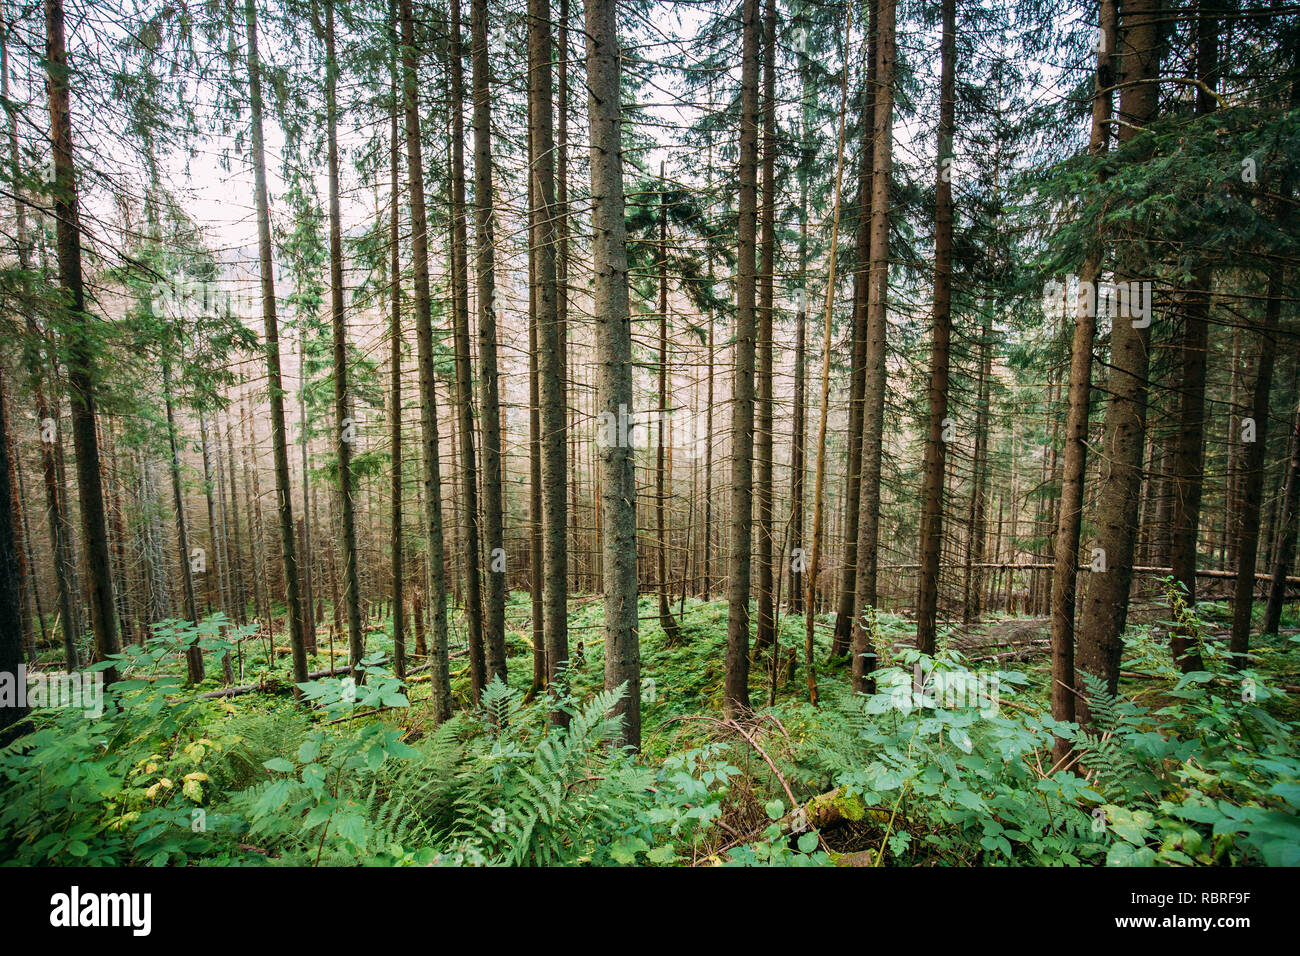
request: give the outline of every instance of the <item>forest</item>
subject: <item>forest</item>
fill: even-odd
[[[0,27],[0,865],[24,867],[1300,867],[1300,7],[1272,0],[2,0]]]

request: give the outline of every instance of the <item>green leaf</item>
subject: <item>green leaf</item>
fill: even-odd
[[[305,741],[299,748],[297,753],[297,757],[300,763],[310,763],[315,760],[320,751],[321,743],[318,738],[312,738]]]
[[[638,837],[625,837],[611,846],[611,855],[617,863],[625,865],[634,863],[638,852],[645,852],[650,846],[643,840]]]
[[[1273,785],[1267,792],[1273,795],[1279,796],[1293,807],[1300,808],[1300,784],[1293,782],[1280,782]]]
[[[677,859],[677,855],[670,844],[664,844],[654,848],[647,853],[647,859],[651,862],[660,865],[665,865],[670,863]]]
[[[303,820],[302,828],[306,830],[311,830],[328,821],[332,814],[333,807],[326,805],[319,805],[311,809]]]

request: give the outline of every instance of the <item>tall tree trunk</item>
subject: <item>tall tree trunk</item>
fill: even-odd
[[[542,478],[541,461],[541,434],[537,313],[536,247],[530,242],[529,257],[529,479],[530,486],[529,523],[529,554],[531,627],[534,673],[528,697],[535,696],[545,688],[548,674],[544,622],[544,587]],[[528,190],[530,211],[535,203],[531,196],[536,182],[530,177]],[[531,140],[529,150],[529,167],[533,166]]]
[[[1222,551],[1224,569],[1235,569],[1239,567],[1237,548],[1241,523],[1240,508],[1246,446],[1239,438],[1243,420],[1251,414],[1247,391],[1256,374],[1254,363],[1257,355],[1249,347],[1242,324],[1234,324],[1232,328],[1232,366],[1230,396],[1230,415],[1226,439],[1228,446],[1228,465],[1226,479]]]
[[[978,382],[978,410],[976,415],[975,438],[971,464],[972,469],[971,494],[967,517],[968,535],[963,578],[962,624],[968,624],[981,615],[984,595],[984,563],[987,540],[987,499],[989,404],[992,370],[992,326],[990,310],[986,307],[979,340],[980,366]]]
[[[389,150],[390,172],[389,247],[390,363],[389,416],[391,468],[390,489],[390,524],[392,627],[396,676],[404,679],[406,668],[405,572],[403,526],[402,363],[402,329],[400,237],[400,178],[398,111],[398,44],[395,0],[391,0],[389,14],[395,34],[394,39],[391,89],[392,101]]]
[[[1286,481],[1285,494],[1278,531],[1278,541],[1275,553],[1262,633],[1277,634],[1287,586],[1287,577],[1295,560],[1298,528],[1300,528],[1300,405],[1298,405],[1292,423],[1289,445],[1290,455]]]
[[[474,181],[476,244],[476,270],[480,375],[480,408],[482,417],[484,489],[484,536],[489,565],[484,624],[487,679],[506,676],[505,609],[507,584],[502,501],[503,478],[496,321],[491,128],[491,99],[487,33],[487,0],[471,0],[474,131]]]
[[[47,517],[52,545],[52,556],[59,598],[60,630],[64,647],[65,664],[69,673],[81,666],[77,649],[79,613],[76,596],[77,592],[76,560],[72,544],[72,534],[58,462],[61,435],[58,425],[60,411],[53,397],[47,398],[41,381],[42,373],[39,353],[34,353],[29,360],[30,380],[41,430],[41,458]],[[33,313],[28,313],[28,337],[40,336]],[[37,338],[32,338],[31,348],[35,351]]]
[[[186,616],[191,623],[198,624],[198,614],[194,588],[188,533],[181,479],[181,461],[177,439],[177,432],[171,390],[170,362],[164,359],[163,370],[164,395],[171,460],[171,480],[179,550],[180,565]],[[188,648],[186,653],[188,678],[191,683],[200,683],[205,677],[202,651],[195,640]]]
[[[256,6],[254,0],[245,0],[244,8],[247,32],[253,157],[259,241],[259,261],[264,324],[273,451],[280,538],[289,621],[294,681],[301,684],[307,680],[307,653],[304,614],[298,587],[298,574],[285,427],[270,225],[269,197],[267,187],[263,132],[263,102],[256,27]]]
[[[431,665],[431,700],[434,720],[440,723],[452,717],[452,703],[449,670],[447,604],[435,370],[433,356],[426,211],[418,97],[417,52],[414,41],[413,0],[400,0],[403,72],[403,92],[411,216],[411,247],[413,262],[415,319],[417,342],[421,412],[421,443],[423,463],[423,500],[428,600],[432,614],[433,631],[430,651]]]
[[[796,333],[791,463],[791,509],[789,543],[782,560],[790,560],[788,611],[796,614],[805,612],[804,593],[804,488],[806,473],[806,369],[807,309],[801,306],[796,313]],[[801,280],[801,303],[806,302],[806,287]],[[801,275],[806,277],[806,269],[801,267]]]
[[[27,338],[23,350],[23,360],[34,401],[41,440],[41,461],[54,570],[59,598],[60,629],[64,645],[65,662],[69,674],[79,666],[76,644],[76,615],[72,566],[74,561],[70,546],[69,523],[60,488],[55,453],[59,440],[57,397],[46,397],[43,380],[45,374],[41,352],[44,337],[37,323],[36,313],[28,298],[24,295],[22,308]],[[0,39],[0,99],[4,102],[9,121],[9,149],[11,166],[15,173],[19,169],[20,159],[16,106],[11,103],[9,95],[8,25]],[[25,274],[31,270],[31,240],[27,225],[26,210],[27,201],[15,175],[14,183],[15,233],[18,267]]]
[[[852,639],[852,684],[856,693],[870,690],[875,657],[863,619],[864,608],[876,608],[883,420],[886,379],[887,320],[886,315],[889,257],[890,185],[892,167],[894,82],[896,67],[896,0],[878,0],[875,9],[876,29],[869,32],[876,37],[875,65],[876,87],[874,126],[869,282],[866,336],[866,375],[864,393],[862,472],[860,487],[858,556],[854,596],[855,610]]]
[[[11,421],[6,421],[4,430],[0,432],[0,441],[8,446],[8,465],[10,472],[10,489],[13,524],[14,546],[17,558],[20,618],[19,625],[21,643],[29,660],[35,661],[36,657],[32,604],[27,598],[35,584],[33,563],[30,557],[30,542],[26,529],[19,455]],[[0,400],[4,399],[5,383],[0,374]],[[35,603],[39,609],[39,595]]]
[[[703,536],[703,568],[702,595],[705,602],[709,601],[712,595],[713,530],[713,456],[714,434],[715,356],[715,309],[710,306],[708,313],[707,349],[708,353],[706,399],[705,490],[705,506]],[[712,129],[706,131],[707,150],[706,159],[706,191],[708,198],[708,213],[707,220],[712,238],[713,223],[712,208],[714,199],[712,178],[713,162]],[[706,243],[708,288],[714,290],[714,257],[711,247]],[[709,98],[712,103],[712,83],[709,87]]]
[[[205,560],[207,564],[204,570],[209,586],[209,611],[212,612],[213,579],[215,578],[216,611],[223,613],[228,619],[233,619],[228,599],[229,595],[224,544],[224,519],[218,523],[218,506],[224,513],[224,499],[221,495],[213,465],[212,450],[209,440],[209,428],[205,417],[200,410],[199,421],[204,478],[204,490],[208,512],[209,544]],[[223,655],[223,677],[227,684],[234,682],[229,670],[229,654]]]
[[[1081,525],[1087,457],[1092,358],[1096,324],[1094,303],[1087,301],[1086,286],[1079,290],[1074,315],[1060,502],[1055,541],[1051,617],[1052,684],[1051,693],[1052,717],[1059,722],[1072,722],[1075,718],[1075,618]],[[1117,0],[1101,0],[1090,144],[1090,151],[1095,158],[1107,150],[1113,78],[1112,53],[1115,48],[1117,20]],[[1080,283],[1094,283],[1101,268],[1101,249],[1092,248],[1082,267]],[[1071,749],[1066,738],[1056,737],[1052,757],[1059,764],[1066,759]]]
[[[468,288],[469,283],[466,214],[464,152],[464,92],[460,0],[451,0],[450,86],[451,100],[451,156],[452,282],[454,346],[463,503],[463,538],[461,549],[465,558],[466,609],[471,687],[474,702],[478,702],[485,684],[483,613],[480,562],[480,537],[476,458],[474,441],[475,423],[470,347]]]
[[[1254,389],[1252,413],[1256,428],[1254,442],[1244,452],[1245,473],[1238,548],[1239,562],[1234,602],[1230,648],[1236,666],[1246,666],[1247,661],[1260,525],[1260,499],[1264,477],[1271,389],[1283,290],[1288,271],[1283,264],[1268,274],[1264,320],[1259,335],[1260,360]],[[1287,494],[1288,503],[1279,557],[1265,610],[1264,633],[1275,632],[1286,584],[1286,577],[1295,546],[1294,533],[1286,534],[1286,525],[1294,526],[1296,474],[1300,474],[1300,451],[1300,447],[1292,449],[1293,462]],[[1294,180],[1285,169],[1274,202],[1279,217],[1290,226],[1296,219],[1291,204]],[[1288,107],[1294,110],[1300,103],[1300,44],[1292,37],[1287,53],[1293,67]]]
[[[1173,444],[1170,486],[1171,508],[1168,541],[1172,575],[1182,586],[1188,607],[1196,608],[1197,548],[1204,473],[1205,393],[1208,347],[1208,322],[1212,273],[1210,265],[1200,262],[1193,271],[1191,284],[1184,298],[1183,328],[1177,344],[1180,391],[1177,432]],[[1200,0],[1197,12],[1197,79],[1211,88],[1218,87],[1218,24],[1216,15]],[[1204,669],[1200,652],[1183,628],[1171,630],[1171,650],[1175,660],[1186,673]],[[1197,116],[1214,113],[1218,102],[1204,88],[1197,93]]]
[[[544,572],[543,576],[544,634],[547,657],[548,680],[554,693],[562,695],[567,684],[568,648],[567,623],[567,502],[565,381],[557,305],[555,196],[554,192],[555,166],[552,130],[552,53],[549,0],[528,0],[529,106],[532,164],[529,177],[534,181],[532,244],[536,250],[538,323],[540,418],[541,427]],[[556,707],[551,714],[554,723],[567,725],[567,713]]]
[[[96,433],[96,402],[93,381],[93,332],[85,308],[78,201],[69,98],[69,68],[66,48],[63,0],[44,0],[46,27],[46,67],[54,173],[52,192],[60,282],[64,295],[66,352],[82,531],[89,580],[91,619],[98,661],[120,652],[103,493],[99,445]],[[110,684],[119,679],[115,666],[105,670],[105,681]]]
[[[813,655],[816,602],[816,586],[821,558],[823,535],[829,385],[839,234],[848,85],[853,6],[847,8],[843,50],[844,66],[840,100],[831,230],[824,304],[824,324],[816,466],[814,474],[812,547],[808,581],[807,610],[805,617],[805,662],[807,687],[810,702],[816,706],[818,695]]]
[[[773,345],[774,277],[776,261],[775,202],[776,133],[776,92],[775,75],[777,14],[775,0],[765,0],[763,27],[763,75],[761,188],[760,211],[760,261],[758,279],[757,389],[755,443],[755,507],[757,542],[757,581],[756,594],[757,626],[754,645],[755,657],[774,640],[772,528],[773,522]]]
[[[799,207],[800,231],[798,245],[799,280],[796,304],[796,339],[794,363],[794,405],[792,419],[791,468],[791,513],[788,549],[782,560],[788,560],[790,572],[788,609],[793,613],[803,613],[807,610],[804,600],[804,547],[807,413],[806,408],[806,364],[808,301],[809,168],[813,160],[809,131],[812,108],[809,58],[805,46],[796,50],[801,90],[800,100]],[[855,309],[862,264],[861,243],[859,228],[859,261],[855,266]],[[798,27],[807,35],[807,19],[801,14]],[[776,674],[777,662],[774,658],[772,674]],[[872,100],[869,91],[864,99]]]
[[[255,466],[254,457],[255,429],[250,422],[246,433],[245,424],[249,422],[248,406],[241,406],[241,437],[244,443],[243,462],[248,511],[253,528],[256,591],[255,595],[259,609],[258,614],[268,642],[268,663],[273,664],[275,659],[271,608],[260,487],[259,471]]]
[[[724,682],[724,709],[727,716],[736,717],[749,710],[748,667],[749,659],[752,525],[755,334],[755,246],[757,223],[759,40],[759,0],[744,0],[742,20],[742,63],[740,105],[737,297],[732,405],[730,517],[731,533],[727,583],[728,629]]]
[[[942,0],[941,76],[936,191],[934,300],[929,392],[929,432],[924,452],[923,505],[920,532],[920,562],[917,604],[917,648],[926,655],[935,654],[938,587],[943,529],[943,506],[946,453],[945,422],[948,413],[949,347],[951,332],[952,259],[954,209],[951,184],[955,110],[955,0]]]
[[[1096,520],[1099,527],[1096,543],[1105,560],[1105,571],[1093,574],[1079,631],[1076,662],[1079,671],[1089,673],[1105,682],[1109,693],[1116,693],[1134,562],[1146,416],[1150,332],[1149,323],[1131,316],[1116,316],[1112,324],[1110,366],[1107,387],[1111,397],[1105,420],[1103,444],[1107,450],[1098,490]],[[1120,144],[1130,143],[1155,116],[1158,106],[1161,0],[1130,0],[1125,9],[1119,49],[1121,65]],[[1141,280],[1139,253],[1131,253],[1116,266],[1116,283]],[[1082,725],[1091,721],[1086,689],[1080,678],[1078,685],[1077,715]]]
[[[230,563],[236,619],[241,626],[247,623],[247,605],[248,601],[244,567],[243,536],[239,518],[238,495],[233,444],[233,432],[231,423],[227,420],[225,425],[226,437],[226,460],[227,466],[225,470],[229,485],[229,514],[231,537],[231,559]]]
[[[845,488],[844,557],[841,565],[835,624],[831,651],[832,657],[841,657],[850,652],[855,614],[860,516],[856,503],[860,500],[863,457],[862,440],[866,375],[868,277],[871,235],[873,156],[875,96],[875,55],[869,51],[862,104],[854,274],[847,463]],[[868,29],[869,50],[874,50],[877,40],[875,31]]]
[[[599,395],[600,417],[618,433],[621,416],[630,416],[633,402],[631,334],[622,170],[619,49],[616,29],[617,5],[611,0],[585,0],[585,14],[593,240],[593,303],[596,320],[596,345],[601,371]],[[639,749],[641,741],[639,637],[638,633],[634,453],[628,442],[617,440],[602,443],[601,509],[603,516],[605,660],[604,686],[608,691],[626,685],[626,692],[616,709],[624,718],[621,744]]]
[[[12,510],[12,491],[10,484],[9,443],[0,440],[0,673],[13,682],[26,681],[21,670],[24,660],[21,632],[21,595],[18,571],[19,555],[15,533],[15,516]],[[0,699],[0,746],[6,745],[18,732],[13,725],[24,718],[28,711],[27,705],[18,703],[20,696],[11,685],[10,691]],[[8,430],[8,414],[4,395],[0,391],[0,436]],[[61,38],[62,17],[60,8],[59,22]]]
[[[344,309],[342,234],[340,203],[337,86],[339,70],[335,48],[335,0],[326,0],[325,9],[327,159],[329,187],[329,245],[336,453],[338,461],[340,542],[343,561],[343,599],[348,627],[350,659],[354,677],[359,681],[365,679],[360,663],[364,653],[364,636],[362,628],[352,460],[357,427],[351,416],[350,406],[346,316]]]
[[[213,492],[216,497],[216,508],[219,519],[219,542],[217,546],[220,557],[219,566],[221,573],[223,607],[231,623],[237,623],[239,617],[236,607],[232,552],[226,504],[225,483],[225,470],[223,465],[219,425],[214,421],[212,428],[214,436],[213,454],[215,469]],[[232,685],[235,680],[230,653],[229,648],[222,655],[223,682]]]
[[[1238,562],[1230,646],[1235,666],[1246,666],[1250,634],[1261,518],[1261,505],[1274,359],[1277,348],[1276,338],[1281,308],[1281,281],[1277,270],[1268,277],[1264,320],[1258,332],[1258,371],[1253,387],[1251,414],[1255,433],[1243,456],[1243,466],[1238,537]],[[1242,441],[1240,432],[1234,439]]]
[[[559,0],[555,59],[557,76],[556,105],[556,206],[555,211],[556,233],[556,286],[557,320],[561,378],[564,383],[564,400],[569,476],[568,539],[574,555],[571,565],[574,591],[579,590],[578,531],[578,476],[576,464],[576,441],[569,411],[573,406],[573,383],[569,376],[569,240],[570,236],[568,180],[569,24],[569,0]]]
[[[667,440],[665,433],[669,415],[667,380],[668,353],[667,322],[668,300],[667,259],[667,212],[666,195],[667,185],[661,161],[660,178],[659,239],[657,252],[658,264],[658,413],[656,433],[656,490],[655,503],[656,525],[658,617],[668,645],[676,644],[680,636],[679,628],[669,609],[668,550],[665,516],[665,499],[670,492],[665,483],[665,448]]]
[[[314,503],[315,497],[309,467],[309,436],[311,424],[306,403],[307,379],[307,332],[306,317],[300,310],[298,325],[299,371],[298,405],[299,413],[299,442],[302,509],[298,521],[300,549],[299,562],[304,624],[304,640],[309,653],[316,653],[316,622],[322,618],[323,604],[316,601],[315,552],[313,547]]]

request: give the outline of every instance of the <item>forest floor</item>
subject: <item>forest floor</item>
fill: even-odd
[[[1217,639],[1229,612],[1223,603],[1198,606],[1208,671],[1184,677],[1170,659],[1158,608],[1150,608],[1129,631],[1118,696],[1094,688],[1095,733],[1080,736],[1050,720],[1046,618],[998,617],[944,631],[936,656],[922,659],[910,646],[914,625],[900,616],[879,615],[877,693],[851,694],[848,661],[829,661],[831,620],[816,621],[817,707],[808,703],[801,615],[783,615],[774,706],[770,652],[751,666],[752,720],[730,721],[721,709],[727,607],[724,601],[673,603],[681,637],[667,643],[651,596],[641,600],[643,750],[638,757],[612,749],[611,695],[603,693],[602,602],[591,597],[573,599],[570,616],[570,729],[551,726],[549,696],[525,703],[532,673],[528,595],[516,593],[507,608],[509,688],[489,687],[479,714],[466,713],[470,690],[459,615],[453,612],[452,685],[459,713],[439,728],[429,712],[427,670],[399,683],[384,666],[393,649],[387,621],[369,627],[367,681],[354,689],[345,675],[311,681],[306,708],[288,695],[286,656],[267,666],[267,641],[249,635],[235,646],[236,682],[260,689],[223,697],[218,656],[242,632],[215,619],[203,628],[209,676],[199,688],[185,688],[178,649],[195,635],[181,626],[162,627],[149,647],[127,649],[128,678],[98,721],[61,713],[39,717],[39,730],[0,752],[11,793],[0,813],[0,846],[6,858],[34,862],[278,864],[787,864],[791,865],[1286,864],[1300,863],[1300,666],[1295,618],[1285,619],[1282,635],[1256,639],[1252,668],[1233,672]],[[1075,738],[1074,774],[1052,767],[1053,731]],[[326,626],[312,671],[331,665]],[[335,664],[345,664],[344,641],[335,640]]]

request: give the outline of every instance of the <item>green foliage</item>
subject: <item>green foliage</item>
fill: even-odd
[[[1087,693],[1092,720],[1090,730],[1081,730],[1076,737],[1081,764],[1088,772],[1095,787],[1107,795],[1117,791],[1129,793],[1149,791],[1145,778],[1140,786],[1134,780],[1139,768],[1139,762],[1131,745],[1136,734],[1146,728],[1142,709],[1107,692],[1105,682],[1090,673],[1079,672]]]
[[[201,634],[200,645],[209,650],[223,651],[227,643],[211,635],[220,622],[209,619],[198,626],[172,621],[160,624],[146,647],[131,645],[112,660],[128,678],[106,690],[103,715],[94,718],[79,710],[38,711],[33,717],[34,730],[0,750],[0,779],[4,780],[5,798],[0,811],[0,855],[7,863],[72,865],[183,864],[199,856],[220,863],[237,857],[229,839],[242,828],[238,819],[205,810],[210,800],[209,771],[238,740],[209,723],[214,704],[182,693],[182,678],[158,672],[164,662],[178,660],[185,646]]]
[[[1113,865],[1210,864],[1296,865],[1300,860],[1300,821],[1300,764],[1294,746],[1300,726],[1274,712],[1285,699],[1262,671],[1231,669],[1213,643],[1204,645],[1208,670],[1183,675],[1177,670],[1162,640],[1157,651],[1150,633],[1137,632],[1132,643],[1146,676],[1167,681],[1159,707],[1151,708],[1107,694],[1103,683],[1085,676],[1095,721],[1093,730],[1079,735],[1080,758],[1095,786],[1106,798],[1104,809],[1109,836],[1106,862]],[[1174,623],[1203,634],[1204,621],[1185,608]]]
[[[583,704],[565,700],[559,704],[570,716],[567,729],[551,724],[544,709],[523,712],[518,693],[495,681],[484,694],[484,735],[474,759],[466,763],[458,778],[457,822],[448,835],[453,846],[469,848],[489,861],[510,864],[556,865],[562,863],[627,864],[639,861],[664,864],[675,858],[671,843],[661,842],[661,836],[680,838],[708,825],[718,812],[712,788],[722,789],[735,768],[714,761],[715,753],[699,751],[666,763],[659,774],[637,763],[630,753],[613,747],[622,720],[614,711],[625,689],[597,693]]]
[[[861,698],[842,697],[838,715],[816,729],[810,744],[817,765],[831,770],[835,784],[850,789],[869,809],[880,830],[878,841],[887,861],[902,864],[1078,864],[1095,858],[1102,850],[1090,834],[1087,806],[1101,800],[1084,782],[1070,774],[1048,774],[1053,737],[1072,734],[1071,726],[1003,707],[997,701],[1014,701],[1007,689],[1025,683],[1024,675],[1000,671],[991,700],[980,698],[958,707],[938,706],[947,703],[939,692],[913,689],[914,675],[892,666],[877,672],[878,693]],[[954,652],[930,658],[909,649],[897,655],[900,663],[919,669],[927,682],[939,675],[956,686],[980,687],[980,676],[968,670]]]
[[[763,831],[760,839],[737,848],[728,856],[728,866],[781,866],[804,867],[829,865],[832,861],[830,855],[821,849],[818,834],[809,829],[796,837],[793,847],[781,823],[786,813],[786,805],[777,798],[763,807],[767,816],[772,821]]]
[[[747,723],[745,737],[714,716],[725,604],[688,604],[681,642],[669,648],[653,621],[643,631],[646,672],[661,691],[644,709],[647,746],[639,757],[616,746],[622,690],[600,689],[600,644],[571,673],[571,697],[524,702],[524,689],[490,684],[478,709],[431,728],[422,701],[374,655],[363,660],[364,682],[344,676],[303,683],[301,702],[277,693],[211,701],[183,686],[183,650],[191,641],[216,654],[248,634],[218,615],[198,623],[165,622],[145,648],[129,647],[116,662],[126,678],[111,690],[100,718],[67,711],[37,711],[31,732],[0,752],[0,852],[13,863],[340,865],[659,865],[824,866],[848,852],[877,865],[1295,865],[1300,778],[1291,708],[1267,669],[1233,671],[1213,641],[1205,645],[1206,672],[1180,673],[1157,626],[1131,628],[1124,667],[1143,676],[1138,691],[1115,694],[1085,675],[1093,720],[1084,730],[1043,717],[1045,691],[1032,672],[976,672],[951,649],[928,657],[892,641],[906,624],[881,614],[874,625],[887,645],[873,695],[855,695],[828,674],[818,708],[799,701],[799,679],[784,684],[778,706]],[[1056,736],[1074,742],[1076,771],[1053,771],[1051,750]],[[1205,634],[1204,605],[1161,625]],[[798,818],[813,806],[834,811],[835,825]],[[585,605],[574,618],[598,626],[599,605]]]
[[[262,762],[270,779],[237,795],[233,804],[248,815],[251,835],[294,850],[316,846],[315,862],[319,862],[328,837],[334,836],[332,850],[353,852],[359,860],[369,851],[372,839],[375,789],[365,790],[367,781],[390,759],[409,759],[418,753],[401,740],[402,732],[381,722],[368,722],[349,735],[330,734],[323,726],[310,731],[291,757],[277,756]],[[300,684],[304,697],[327,716],[344,721],[375,707],[407,707],[402,682],[380,668],[372,657],[362,661],[367,683],[357,685],[351,676]]]

